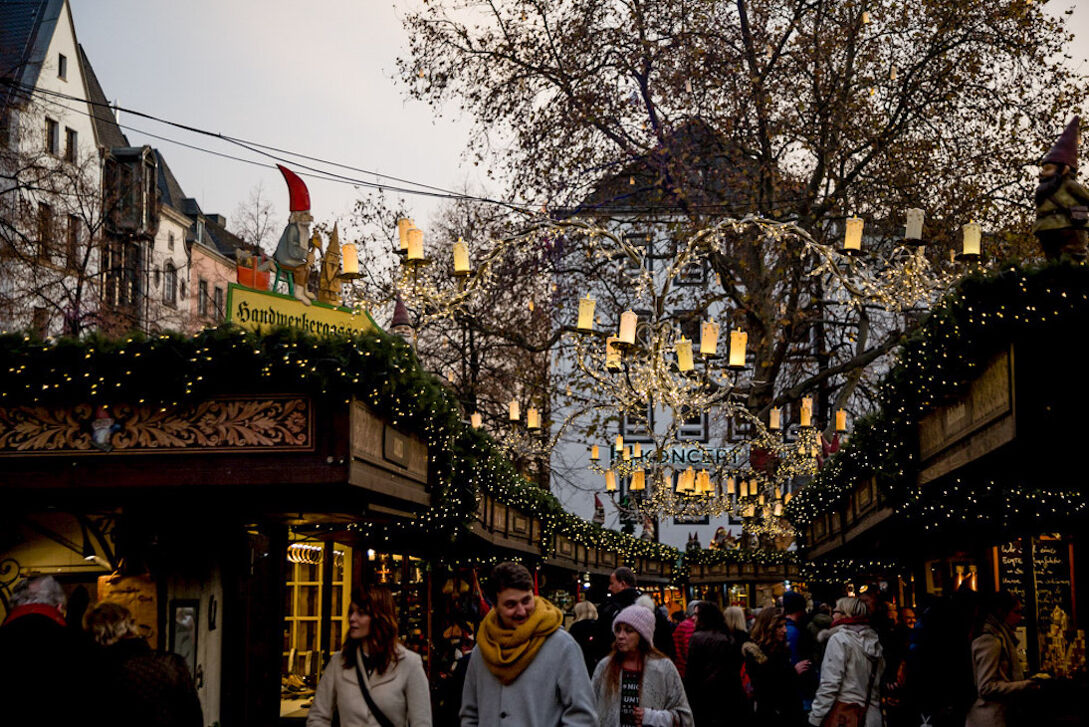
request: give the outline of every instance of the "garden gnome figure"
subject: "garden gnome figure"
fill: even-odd
[[[274,256],[275,260],[281,269],[293,275],[294,283],[294,296],[308,306],[314,296],[307,291],[308,268],[308,245],[310,241],[310,228],[313,218],[310,214],[310,200],[307,187],[300,177],[285,167],[277,165],[288,185],[290,201],[290,213],[288,222],[279,240]]]
[[[411,320],[407,308],[399,295],[396,299],[394,313],[389,326],[389,332],[402,338],[406,343],[413,344],[414,332]]]
[[[1079,122],[1079,117],[1074,117],[1052,148],[1041,162],[1040,181],[1035,193],[1035,201],[1037,208],[1037,220],[1032,231],[1037,237],[1048,260],[1054,260],[1064,256],[1076,261],[1083,261],[1087,254],[1087,237],[1086,224],[1089,219],[1089,190],[1076,181]]]

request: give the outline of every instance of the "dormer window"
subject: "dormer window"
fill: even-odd
[[[197,242],[203,244],[204,228],[204,223],[203,219],[198,219],[197,223],[196,232],[196,238]]]
[[[58,77],[62,80],[67,80],[67,57],[63,54],[58,54]]]
[[[173,252],[175,245],[175,237],[173,232],[168,233],[168,250]]]

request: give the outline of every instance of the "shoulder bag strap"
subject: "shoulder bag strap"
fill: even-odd
[[[869,708],[872,698],[872,691],[876,677],[876,672],[879,662],[879,658],[872,658],[867,655],[867,659],[871,662],[871,670],[867,688],[864,710],[864,716]],[[862,720],[865,721],[865,715]]]
[[[381,727],[394,727],[392,722],[378,707],[373,700],[370,694],[360,668],[359,663],[360,659],[357,654],[355,669],[359,686],[363,697],[372,714]]]

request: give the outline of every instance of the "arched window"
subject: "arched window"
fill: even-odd
[[[172,306],[176,306],[177,300],[177,273],[173,262],[168,261],[165,266],[164,272],[163,291],[163,302],[168,305]]]

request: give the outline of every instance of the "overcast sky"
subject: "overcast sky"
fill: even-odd
[[[437,118],[429,107],[407,100],[395,75],[395,61],[407,44],[400,18],[420,0],[327,0],[306,3],[292,0],[192,0],[183,3],[158,0],[70,0],[77,34],[109,99],[122,105],[193,126],[440,187],[461,189],[466,185],[497,195],[501,190],[487,188],[478,170],[463,162],[470,123],[456,115]],[[197,198],[205,212],[230,216],[254,186],[261,182],[275,204],[282,224],[287,206],[286,189],[277,171],[216,157],[126,130],[131,142],[159,146],[187,195]],[[360,193],[350,185],[308,179],[315,218],[322,222],[347,214]],[[258,156],[225,143],[122,114],[121,123],[174,139],[255,160]],[[1089,70],[1089,2],[1082,1],[1070,25],[1079,38],[1073,52],[1082,71]],[[416,220],[426,220],[438,203],[421,197],[409,199]],[[1051,0],[1056,12],[1075,5],[1075,0]],[[353,172],[344,173],[374,181],[382,180]]]

